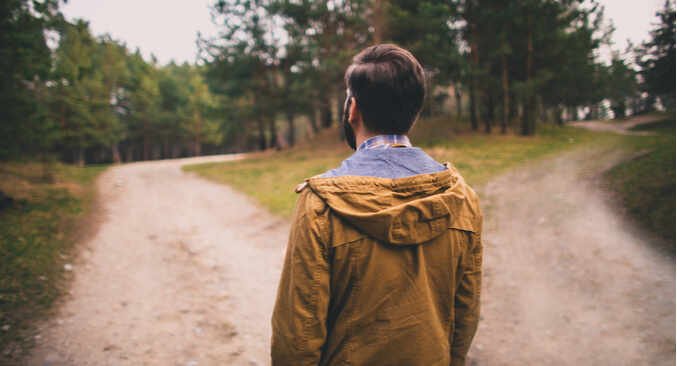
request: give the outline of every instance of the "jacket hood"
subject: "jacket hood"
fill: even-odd
[[[368,235],[380,241],[397,245],[411,245],[424,243],[438,236],[448,229],[452,228],[466,231],[479,232],[481,217],[479,202],[475,193],[465,182],[458,172],[450,163],[446,163],[447,169],[441,172],[394,179],[357,176],[345,176],[326,178],[317,177],[306,180],[308,187],[324,201],[333,211]]]

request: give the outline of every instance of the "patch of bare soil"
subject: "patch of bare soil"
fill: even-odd
[[[228,159],[233,157],[209,157],[190,160],[140,163],[114,167],[100,177],[98,185],[105,216],[96,235],[82,247],[79,260],[73,266],[73,286],[53,319],[41,327],[33,354],[27,365],[269,365],[270,319],[288,232],[288,223],[270,215],[241,194],[231,189],[182,172],[179,167],[184,163]]]
[[[482,321],[469,356],[469,365],[675,365],[675,263],[671,256],[657,251],[651,243],[653,237],[632,226],[609,200],[605,188],[599,186],[598,174],[608,165],[623,158],[619,152],[603,151],[589,147],[514,170],[494,180],[482,191],[485,219],[485,264]]]

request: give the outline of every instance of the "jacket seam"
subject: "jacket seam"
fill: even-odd
[[[346,330],[345,345],[341,359],[341,363],[344,364],[348,363],[348,359],[352,344],[353,328],[354,324],[355,308],[356,299],[359,292],[359,276],[357,258],[358,251],[355,245],[350,245],[349,249],[351,261],[353,269],[351,272],[351,277],[353,282],[352,287],[352,293],[349,302],[347,317]]]
[[[477,286],[476,287],[476,292],[475,310],[476,316],[479,316],[479,307],[480,303],[479,299],[481,295],[481,289],[482,285],[481,280],[482,280],[481,275],[481,255],[482,247],[481,238],[481,234],[475,236],[475,242],[474,255],[475,259],[475,274]]]
[[[299,364],[305,352],[306,354],[310,336],[310,328],[317,314],[319,295],[319,275],[321,263],[319,260],[313,271],[312,307],[309,311],[311,316],[304,322],[304,328],[302,342],[299,348],[299,353],[297,356],[297,364]],[[317,203],[318,200],[316,200],[313,194],[309,198],[313,207],[313,212],[318,219],[317,223],[321,226],[321,231],[326,232],[326,229],[322,227],[322,216],[316,214],[321,208]],[[322,253],[323,257],[326,253],[326,244],[323,237],[318,238],[323,242]]]

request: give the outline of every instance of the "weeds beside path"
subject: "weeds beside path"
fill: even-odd
[[[45,183],[41,164],[36,162],[1,162],[0,167],[0,190],[13,200],[0,209],[0,364],[10,363],[31,344],[32,326],[35,321],[48,314],[53,303],[65,290],[75,255],[73,245],[78,239],[87,237],[87,230],[77,223],[89,214],[93,204],[95,193],[93,181],[106,167],[94,167],[80,168],[58,164],[52,166],[52,180]]]

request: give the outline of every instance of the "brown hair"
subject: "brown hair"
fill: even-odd
[[[407,133],[412,128],[422,109],[425,96],[425,79],[423,68],[410,52],[394,45],[388,44],[381,44],[364,50],[353,58],[353,62],[348,68],[345,75],[345,81],[350,93],[349,97],[354,97],[357,105],[361,111],[363,120],[367,128],[374,132],[389,134],[400,134]]]

